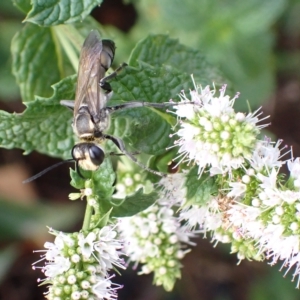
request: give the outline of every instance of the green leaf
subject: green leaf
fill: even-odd
[[[77,189],[81,190],[81,189],[85,188],[85,181],[90,178],[88,177],[87,179],[80,176],[77,171],[70,168],[70,174],[71,180],[70,185]]]
[[[15,35],[16,31],[20,30],[22,26],[19,21],[4,21],[4,20],[0,22],[0,38],[1,42],[0,47],[0,58],[1,62],[0,75],[0,95],[1,101],[8,101],[12,100],[19,99],[20,95],[19,89],[14,76],[11,71],[11,57],[10,46],[12,38]]]
[[[101,0],[42,0],[32,0],[32,10],[28,14],[25,21],[31,22],[43,26],[50,26],[78,22],[82,21],[86,16],[88,16],[93,8],[98,5],[103,1]]]
[[[140,63],[140,68],[127,67],[111,84],[114,91],[114,96],[112,100],[112,104],[130,101],[144,101],[154,103],[168,102],[172,98],[176,97],[183,88],[187,90],[192,86],[192,82],[188,74],[182,74],[170,66],[152,67],[144,63]],[[124,136],[125,144],[131,144],[137,150],[148,154],[155,155],[162,154],[168,146],[172,145],[172,138],[170,138],[171,130],[171,126],[175,125],[176,120],[171,114],[166,112],[166,108],[162,110],[147,107],[122,110],[115,113],[117,119],[123,117],[130,121],[130,126],[127,127]]]
[[[105,199],[110,199],[114,191],[115,175],[115,173],[112,167],[111,160],[107,157],[96,172],[93,172],[93,177],[92,177],[94,188],[95,191],[100,200]]]
[[[20,87],[20,91],[24,102],[32,101],[35,95],[46,97],[50,96],[52,92],[51,85],[57,82],[61,79],[60,72],[59,59],[57,55],[56,47],[50,29],[46,28],[42,28],[32,24],[28,24],[13,37],[11,48],[13,61],[12,64],[12,70]]]
[[[195,166],[189,172],[186,177],[186,181],[187,193],[188,204],[204,205],[210,200],[212,195],[216,195],[218,191],[218,188],[215,181],[216,177],[211,177],[209,173],[204,171],[199,179],[198,168],[199,167]]]
[[[149,167],[152,168],[156,169],[156,168],[160,171],[164,173],[170,173],[178,171],[178,167],[177,167],[174,169],[173,169],[176,164],[176,162],[174,162],[174,157],[175,159],[178,155],[178,149],[174,148],[171,149],[161,155],[151,158],[150,162],[149,163]]]
[[[107,225],[107,224],[109,221],[111,217],[111,213],[113,209],[112,207],[108,212],[103,215],[102,218],[100,218],[96,224],[93,228],[93,229],[96,228],[100,228],[100,229]]]
[[[72,186],[77,189],[81,189],[85,188],[86,184],[86,180],[91,180],[91,187],[95,196],[97,196],[100,200],[100,205],[102,200],[106,199],[110,200],[114,190],[115,175],[110,159],[107,157],[96,171],[89,171],[80,169],[80,173],[83,177],[83,178],[79,175],[77,171],[70,169],[71,183]]]
[[[96,221],[95,227],[102,227],[107,221],[108,216],[111,217],[125,217],[134,215],[144,210],[154,203],[158,197],[158,193],[155,191],[145,194],[141,188],[133,194],[123,199],[111,198],[114,191],[115,175],[114,171],[113,171],[110,159],[105,159],[104,161],[97,171],[93,172],[90,171],[80,170],[83,177],[82,179],[76,171],[71,170],[71,179],[72,177],[71,185],[78,189],[83,189],[85,186],[85,181],[90,178],[92,182],[93,193],[97,200],[99,205],[100,219]],[[97,218],[96,214],[93,218]]]
[[[193,88],[193,83],[190,76],[195,70],[194,75],[206,82],[213,80],[217,81],[220,77],[216,69],[209,65],[201,53],[183,45],[165,35],[151,35],[138,43],[132,52],[129,62],[130,66],[124,69],[115,80],[111,82],[114,92],[114,98],[111,100],[112,104],[130,101],[145,101],[155,103],[167,102],[171,99],[179,100],[178,94],[183,90],[189,95],[189,89]],[[150,108],[134,108],[115,113],[117,119],[123,117],[130,121],[130,125],[126,127],[126,131],[123,134],[126,144],[132,145],[135,150],[152,155],[162,155],[166,150],[166,148],[172,145],[174,140],[170,135],[172,133],[171,126],[175,125],[176,120],[170,113],[166,113],[166,109],[161,110]],[[114,135],[114,130],[110,132]]]
[[[17,148],[21,148],[27,154],[34,150],[56,157],[69,158],[71,157],[70,149],[72,148],[75,142],[73,131],[71,126],[72,120],[72,112],[59,104],[60,99],[74,99],[74,91],[76,76],[72,76],[65,79],[57,84],[53,85],[54,94],[49,98],[36,97],[35,101],[27,103],[27,109],[21,114],[10,114],[0,110],[0,116],[1,120],[0,127],[0,146],[8,149]]]
[[[210,84],[213,82],[218,83],[222,83],[223,81],[219,71],[214,67],[208,63],[204,55],[199,51],[183,45],[176,40],[170,38],[166,35],[151,35],[146,38],[137,44],[132,53],[129,60],[129,64],[137,67],[141,61],[145,62],[155,67],[166,65],[172,66],[177,72],[181,72],[190,75],[194,75],[195,79],[203,85]]]
[[[148,194],[144,194],[142,188],[141,188],[135,192],[135,194],[128,196],[124,199],[117,199],[113,198],[112,200],[113,208],[111,215],[113,217],[127,217],[132,216],[146,209],[150,206],[155,203],[155,202],[158,198],[158,192],[154,191]]]
[[[14,0],[12,1],[15,6],[21,11],[26,14],[28,13],[31,8],[31,5],[30,0]]]

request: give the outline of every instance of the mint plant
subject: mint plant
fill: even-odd
[[[127,60],[128,66],[110,82],[114,93],[109,105],[115,105],[133,101],[143,101],[155,103],[172,102],[165,110],[146,107],[118,111],[112,115],[109,133],[124,139],[127,151],[138,152],[137,159],[166,175],[160,178],[144,171],[123,156],[109,155],[117,150],[109,141],[105,142],[106,159],[95,172],[81,170],[82,178],[75,169],[70,171],[71,185],[79,191],[70,195],[71,200],[85,199],[86,207],[82,229],[72,233],[60,232],[58,228],[49,230],[55,237],[54,242],[47,242],[40,261],[34,264],[35,268],[40,267],[44,275],[41,282],[48,285],[47,299],[117,299],[117,292],[122,286],[113,283],[113,271],[127,268],[127,261],[142,265],[139,274],[154,274],[154,284],[163,286],[169,292],[181,274],[181,259],[191,250],[194,243],[191,239],[200,234],[211,237],[214,242],[231,243],[231,252],[237,253],[238,259],[282,261],[288,269],[296,265],[294,277],[299,278],[299,213],[300,209],[299,174],[299,159],[289,158],[282,160],[280,144],[263,137],[261,131],[267,125],[259,110],[245,114],[234,110],[234,103],[238,96],[230,97],[224,85],[227,81],[218,69],[208,63],[200,52],[184,45],[166,35],[152,34],[137,43]],[[104,29],[89,17],[90,10],[102,1],[16,1],[15,5],[26,14],[25,25],[12,40],[13,72],[19,85],[25,109],[22,114],[10,114],[1,110],[0,140],[2,148],[21,148],[27,154],[34,151],[68,160],[71,156],[71,149],[77,141],[72,129],[72,112],[59,104],[61,100],[75,99],[76,75],[81,46],[90,29],[97,30],[105,37]],[[279,174],[279,168],[287,163],[291,176],[285,182]],[[118,160],[115,167],[111,164],[111,158]]]

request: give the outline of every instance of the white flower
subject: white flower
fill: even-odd
[[[180,138],[175,142],[175,146],[179,146],[178,155],[180,162],[187,162],[188,164],[194,162],[198,165],[200,175],[207,166],[212,169],[211,175],[229,172],[233,169],[239,168],[243,164],[246,159],[251,159],[251,152],[254,148],[256,143],[256,137],[261,126],[255,126],[259,120],[254,114],[250,114],[246,117],[234,112],[233,105],[237,96],[231,99],[227,94],[225,96],[226,86],[223,86],[218,97],[215,96],[216,92],[215,89],[210,90],[209,86],[203,88],[195,85],[195,91],[191,92],[192,98],[191,102],[182,91],[180,95],[181,100],[180,105],[175,106],[177,116],[181,119],[179,123],[180,127],[175,134]]]
[[[299,252],[299,237],[295,235],[292,235],[288,237],[284,237],[283,232],[284,234],[284,226],[275,224],[269,224],[264,231],[264,233],[261,238],[260,243],[268,254],[269,257],[272,257],[273,260],[272,263],[276,263],[278,259],[283,260],[291,258],[295,254]]]
[[[229,197],[231,197],[236,198],[241,196],[246,192],[246,188],[247,188],[246,184],[245,184],[241,182],[231,182],[230,181],[229,186],[232,187],[231,191],[226,195]]]
[[[55,300],[59,294],[60,299],[96,299],[104,299],[108,300],[117,298],[116,290],[122,287],[115,284],[110,280],[113,276],[109,276],[109,271],[115,266],[125,268],[123,260],[119,256],[123,254],[120,250],[123,246],[123,242],[117,239],[117,233],[112,226],[106,226],[101,229],[94,229],[90,232],[84,232],[71,234],[59,233],[52,231],[50,232],[57,235],[53,244],[49,242],[45,243],[46,250],[41,252],[46,252],[40,261],[45,261],[45,265],[41,268],[45,275],[49,290],[46,297],[50,300]],[[70,298],[70,290],[65,286],[72,286],[73,291]]]
[[[63,253],[65,242],[64,244],[64,240],[68,240],[68,238],[64,234],[60,232],[56,237],[54,241],[54,243],[49,242],[45,242],[44,247],[49,250],[43,251],[46,252],[42,257],[42,260],[46,260],[46,264],[42,268],[43,271],[48,278],[52,278],[67,271],[70,267],[71,265],[70,260],[68,257],[64,257]]]
[[[179,103],[182,104],[173,107],[177,110],[176,113],[178,117],[183,118],[193,119],[195,115],[195,113],[196,107],[192,105],[184,105],[191,102],[187,99],[185,101],[185,99]],[[184,94],[182,94],[183,96],[184,98]]]
[[[125,269],[124,262],[120,257],[123,253],[120,251],[123,247],[123,241],[117,239],[117,233],[113,228],[109,226],[105,226],[99,231],[97,240],[94,245],[94,248],[98,255],[97,255],[99,262],[103,269],[111,269],[114,265],[120,268]]]
[[[233,105],[237,96],[237,95],[233,98],[232,99],[227,95],[225,95],[226,89],[226,85],[222,85],[224,86],[220,89],[220,96],[218,97],[212,97],[215,95],[216,91],[215,89],[211,91],[210,92],[210,88],[208,85],[203,91],[201,88],[201,94],[204,95],[203,100],[203,107],[208,113],[210,115],[214,117],[228,116],[234,113]]]
[[[186,178],[185,179],[185,174],[181,173],[178,173],[174,174],[169,174],[168,176],[164,177],[160,180],[158,184],[162,189],[161,195],[158,201],[161,205],[165,205],[166,206],[171,207],[175,205],[179,205],[179,206],[183,203],[185,199],[186,189],[184,186]]]
[[[187,224],[191,227],[189,228],[196,228],[198,224],[201,226],[205,223],[206,217],[208,213],[208,207],[206,206],[201,206],[193,205],[193,206],[186,208],[185,208],[181,211],[180,216],[182,220],[187,220]]]
[[[178,228],[175,237],[181,242],[188,245],[196,246],[196,243],[195,243],[190,240],[196,236],[194,232],[193,233],[187,225],[185,225]],[[190,249],[189,249],[185,251],[188,251],[189,253]]]
[[[271,169],[276,167],[278,168],[282,166],[285,162],[280,160],[281,155],[279,147],[282,141],[280,140],[275,144],[270,141],[270,140],[266,138],[262,141],[259,141],[256,146],[256,147],[253,152],[251,159],[250,158],[251,163],[251,167],[260,172],[263,168],[267,168]]]
[[[83,234],[84,233],[80,233],[78,237],[78,244],[80,247],[82,255],[86,258],[89,258],[91,255],[93,251],[93,244],[96,238],[96,236],[94,232],[90,232],[85,238]]]
[[[63,242],[61,235],[58,235],[55,239],[54,243],[48,242],[45,243],[44,246],[47,250],[48,249],[45,255],[46,259],[52,261],[50,260],[54,260],[60,253],[63,248],[64,245]]]
[[[276,189],[277,176],[278,172],[274,167],[269,175],[270,176],[265,176],[259,173],[258,175],[257,173],[257,177],[261,182],[261,184],[260,185],[263,190]]]
[[[287,162],[287,165],[290,172],[290,176],[294,179],[294,183],[295,187],[300,188],[300,158],[295,158],[297,159],[292,159]]]
[[[187,245],[195,245],[189,240],[196,235],[191,231],[189,227],[182,225],[176,216],[174,211],[167,202],[165,197],[176,198],[176,193],[181,193],[179,188],[182,183],[179,181],[182,175],[175,176],[171,175],[161,180],[159,184],[164,187],[161,193],[161,198],[157,201],[156,205],[153,205],[146,210],[132,217],[123,218],[120,220],[119,227],[122,232],[122,235],[125,241],[125,252],[131,261],[135,263],[135,267],[139,263],[143,264],[140,274],[147,274],[154,271],[154,281],[156,285],[163,285],[166,290],[171,290],[175,282],[176,278],[180,278],[180,271],[181,265],[179,260],[183,258],[185,254],[189,252]],[[182,198],[180,201],[174,201],[174,203],[182,202]],[[178,183],[177,187],[174,183]],[[182,250],[184,247],[185,251]]]
[[[222,226],[222,220],[223,216],[219,209],[218,201],[217,198],[212,198],[207,205],[200,206],[194,205],[184,208],[180,213],[180,219],[187,222],[186,223],[189,228],[194,228],[199,227],[201,232],[205,234],[210,231],[214,231]]]
[[[110,281],[111,277],[107,278],[99,277],[97,277],[97,283],[93,286],[92,290],[95,295],[97,296],[99,300],[105,299],[106,300],[110,300],[117,299],[117,290],[123,287],[119,285],[114,283],[113,283]]]
[[[245,236],[249,236],[255,239],[259,238],[260,237],[262,233],[262,229],[264,228],[263,224],[259,218],[261,212],[260,208],[252,207],[239,204],[236,204],[231,206],[231,207],[227,212],[229,219],[233,226],[234,226],[241,229],[241,230]]]
[[[279,191],[279,195],[282,200],[289,204],[293,204],[294,203],[298,200],[299,202],[300,198],[300,192],[299,192],[288,190],[284,191]]]
[[[62,256],[57,256],[52,262],[48,262],[44,267],[43,269],[45,274],[48,278],[52,278],[64,273],[64,272],[68,271],[71,265],[70,260],[69,258],[66,258]]]

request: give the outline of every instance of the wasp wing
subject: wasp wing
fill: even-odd
[[[87,106],[94,122],[98,122],[100,108],[101,109],[106,106],[106,97],[101,97],[101,93],[104,93],[99,85],[100,81],[105,75],[106,70],[109,68],[113,59],[114,49],[114,42],[109,41],[112,48],[109,53],[105,43],[105,49],[103,48],[103,44],[99,34],[97,31],[92,31],[86,39],[83,45],[80,56],[75,100],[74,107],[74,116],[78,115],[78,111],[81,106]]]

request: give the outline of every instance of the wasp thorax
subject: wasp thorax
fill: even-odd
[[[81,138],[92,136],[94,135],[95,126],[91,119],[91,118],[90,114],[84,112],[80,112],[76,117],[73,124],[74,132]]]
[[[99,111],[97,116],[92,116],[92,120],[94,121],[95,125],[95,130],[101,132],[107,130],[107,129],[109,126],[110,121],[109,118],[109,113],[107,109],[103,109]]]
[[[105,157],[105,153],[104,152],[100,147],[93,143],[79,143],[73,147],[72,152],[73,159],[77,162],[82,169],[94,171],[98,169],[98,168],[102,163]]]

